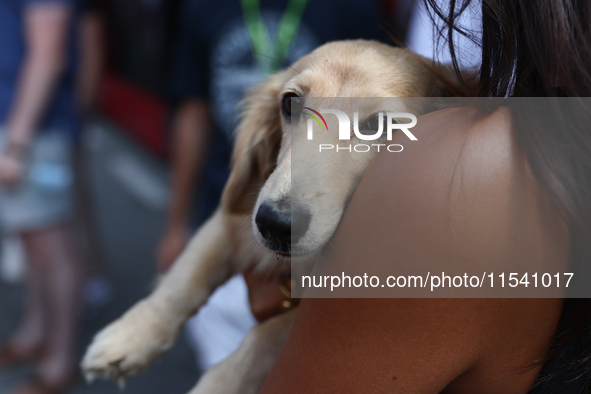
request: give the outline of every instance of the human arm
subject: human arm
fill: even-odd
[[[54,91],[65,68],[66,63],[68,22],[71,15],[71,10],[67,3],[60,2],[38,3],[32,2],[26,9],[24,13],[25,45],[25,54],[19,74],[16,91],[6,124],[6,137],[7,145],[0,158],[0,182],[7,184],[13,184],[20,179],[24,171],[26,154],[36,128],[52,98]]]
[[[188,218],[193,202],[193,192],[203,169],[204,161],[212,132],[212,125],[208,106],[205,100],[191,99],[181,103],[175,114],[172,129],[172,189],[171,202],[167,218],[167,222],[164,233],[159,245],[157,262],[159,271],[164,272],[168,269],[184,249],[188,240]]]
[[[450,110],[421,117],[415,130],[418,141],[410,143],[401,136],[395,136],[393,143],[404,144],[404,154],[380,154],[371,164],[349,205],[325,261],[336,272],[348,273],[360,266],[370,274],[371,261],[388,262],[392,274],[416,274],[418,267],[431,267],[443,272],[451,268],[477,268],[482,271],[518,269],[527,261],[554,271],[566,267],[568,260],[568,231],[552,205],[540,190],[511,128],[510,118],[504,110],[479,119],[472,115],[457,116]],[[313,392],[384,393],[522,393],[527,391],[539,373],[550,346],[562,309],[562,299],[403,299],[303,299],[287,344],[260,394]]]

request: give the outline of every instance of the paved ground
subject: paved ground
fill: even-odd
[[[166,174],[161,165],[127,139],[107,128],[97,127],[90,134],[86,142],[90,164],[89,179],[92,183],[101,244],[105,252],[109,273],[114,286],[114,300],[95,315],[92,319],[85,321],[80,348],[81,353],[95,332],[117,317],[136,301],[148,293],[153,283],[154,275],[153,251],[163,224],[163,208],[166,203],[165,183]],[[193,355],[182,336],[172,351],[154,363],[148,371],[139,377],[128,380],[124,394],[185,394],[194,384],[198,377]],[[22,290],[20,285],[0,283],[0,340],[6,336],[15,326],[20,313],[22,298]],[[9,393],[11,387],[27,377],[33,372],[32,365],[18,369],[0,372],[0,394]],[[119,387],[110,382],[99,382],[89,386],[81,381],[69,394],[101,394],[120,393]]]

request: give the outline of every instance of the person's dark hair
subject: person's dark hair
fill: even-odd
[[[456,47],[454,38],[462,34],[482,46],[482,61],[477,81],[471,84],[463,83],[463,93],[469,96],[492,97],[591,97],[591,2],[583,0],[483,0],[476,2],[469,0],[450,0],[446,5],[437,0],[425,0],[440,38],[449,44],[454,71],[461,82],[460,63],[461,51]],[[515,131],[528,159],[529,164],[539,183],[569,227],[571,242],[571,263],[580,281],[591,278],[591,157],[591,99],[545,99],[533,110],[531,105],[523,106],[519,100],[509,101],[507,105],[512,108]],[[576,371],[576,379],[591,381],[591,339],[589,335],[590,299],[567,299],[561,327],[557,333],[551,358],[566,348],[570,348],[570,359],[564,360],[553,372],[568,369]],[[463,11],[481,5],[482,15],[482,32],[472,32],[459,25],[458,21]],[[532,121],[536,114],[545,114],[544,119],[553,118],[552,124]]]

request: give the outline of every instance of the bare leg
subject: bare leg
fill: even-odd
[[[42,379],[49,384],[58,386],[68,380],[76,370],[76,343],[78,336],[79,305],[80,299],[81,266],[67,226],[60,226],[40,231],[30,232],[23,234],[23,239],[30,258],[34,262],[33,266],[42,276],[48,328],[47,335],[47,353],[39,365],[39,372]]]
[[[34,353],[42,347],[45,343],[47,322],[46,321],[44,299],[43,267],[39,265],[37,260],[29,257],[29,264],[26,274],[24,294],[25,298],[24,303],[24,310],[21,321],[19,325],[8,341],[9,345],[15,352],[25,355]]]

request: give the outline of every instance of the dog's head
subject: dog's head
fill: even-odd
[[[246,101],[245,117],[240,125],[234,152],[232,172],[222,199],[225,209],[230,212],[243,214],[252,213],[253,228],[256,239],[267,248],[283,256],[308,256],[321,250],[335,231],[347,203],[374,154],[336,154],[321,157],[315,153],[319,144],[310,145],[306,138],[306,122],[302,120],[302,100],[307,97],[420,97],[440,94],[431,74],[414,55],[404,50],[373,42],[360,40],[337,42],[324,45],[300,60],[289,69],[275,75],[254,90]],[[319,143],[338,144],[338,134],[324,133],[313,138]],[[327,117],[328,128],[337,128],[337,117]],[[292,155],[296,151],[298,156],[297,171],[292,171]],[[360,113],[360,125],[373,119],[361,120],[365,116]],[[372,108],[365,108],[365,114],[375,114]]]

